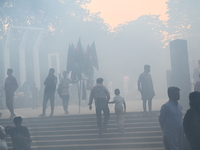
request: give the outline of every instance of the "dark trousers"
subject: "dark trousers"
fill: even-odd
[[[148,106],[150,113],[152,110],[152,99],[148,99]],[[143,100],[143,109],[145,113],[146,111],[146,106],[147,100]]]
[[[68,105],[69,99],[69,95],[63,95],[62,98],[63,110],[64,108],[65,113],[69,112],[68,111]]]
[[[96,108],[96,112],[97,124],[99,128],[100,131],[102,128],[102,120],[101,113],[103,110],[104,116],[104,118],[103,127],[107,128],[108,121],[110,116],[110,111],[108,105],[108,101],[106,100],[96,100],[95,102]]]
[[[54,104],[55,98],[54,94],[44,94],[43,101],[43,114],[47,113],[46,112],[46,106],[49,99],[50,99],[51,107],[51,114],[55,113],[54,112]]]
[[[14,116],[14,111],[13,100],[14,94],[12,93],[6,93],[5,98],[6,96],[6,105],[9,110],[12,116],[13,114]]]

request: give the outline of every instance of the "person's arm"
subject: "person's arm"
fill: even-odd
[[[123,103],[124,107],[124,113],[126,113],[126,106],[125,99]]]
[[[92,104],[93,100],[94,96],[93,98],[94,94],[93,96],[94,87],[91,91],[89,99],[89,103],[88,103],[90,111],[92,108]]]
[[[29,131],[27,127],[25,127],[25,138],[29,140],[30,140],[30,135]]]
[[[161,107],[159,119],[159,122],[162,130],[163,130],[166,117],[167,113],[167,108],[165,104]]]
[[[141,75],[140,75],[137,82],[138,91],[141,91]]]
[[[4,128],[1,126],[0,127],[0,139],[3,140],[4,140],[6,136]]]
[[[193,77],[196,83],[198,81],[199,77],[198,70],[196,69],[194,69]]]
[[[16,78],[13,77],[13,92],[15,92],[17,90],[18,86],[18,84]]]
[[[47,77],[44,82],[45,87],[46,86],[48,82],[48,77]]]
[[[185,115],[183,119],[183,126],[185,134],[187,138],[191,138],[189,137],[194,133],[192,131],[194,128],[193,124],[194,125],[193,121],[194,113],[193,115],[191,110],[188,110]]]

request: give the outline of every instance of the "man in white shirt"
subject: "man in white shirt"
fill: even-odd
[[[168,89],[168,93],[169,101],[167,102],[163,105],[162,106],[160,111],[159,122],[162,129],[163,137],[163,141],[165,148],[165,150],[183,150],[183,137],[184,133],[183,128],[182,109],[182,107],[178,102],[178,101],[180,98],[180,89],[177,87],[169,87]]]
[[[198,64],[199,66],[196,68],[194,70],[193,76],[195,83],[199,81],[200,81],[199,74],[200,74],[200,60],[198,60]]]

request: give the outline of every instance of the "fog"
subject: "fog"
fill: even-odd
[[[95,40],[99,66],[99,70],[95,69],[94,80],[98,77],[102,77],[105,81],[105,86],[111,80],[113,84],[113,89],[118,88],[123,90],[123,76],[129,76],[129,94],[133,96],[133,93],[139,95],[136,84],[139,74],[143,72],[143,66],[148,63],[151,67],[151,74],[153,81],[156,94],[155,98],[166,98],[167,81],[166,78],[166,71],[171,69],[169,45],[169,41],[176,39],[184,39],[188,41],[188,48],[191,79],[193,70],[197,65],[200,53],[199,48],[200,46],[199,39],[200,41],[199,30],[196,26],[200,22],[191,22],[191,25],[181,20],[174,20],[178,15],[173,13],[172,9],[176,9],[172,6],[173,1],[168,1],[169,7],[169,20],[166,22],[159,20],[159,16],[150,15],[142,16],[136,20],[119,25],[118,27],[111,31],[109,25],[105,24],[103,19],[96,14],[90,14],[89,10],[86,10],[81,7],[89,1],[46,1],[29,1],[25,2],[21,0],[11,0],[7,1],[1,1],[1,30],[0,34],[1,46],[1,53],[4,54],[5,46],[9,39],[8,47],[10,54],[10,67],[14,70],[14,74],[21,86],[23,81],[27,81],[31,85],[34,81],[34,67],[33,50],[40,31],[30,29],[33,27],[43,29],[42,37],[38,44],[39,56],[40,85],[37,86],[41,87],[50,67],[56,68],[56,76],[66,69],[68,51],[68,47],[72,42],[76,47],[79,37],[84,51],[89,43],[90,46]],[[24,46],[25,56],[25,70],[26,78],[20,79],[20,56],[19,52],[20,46],[23,36],[26,31],[24,27],[29,28]],[[5,78],[5,59],[4,55],[1,55],[2,65],[1,67],[2,73],[1,77],[3,82]],[[49,54],[58,54],[57,60],[54,58],[48,60]],[[23,27],[19,29],[14,29],[9,33],[9,27]],[[178,21],[182,25],[182,29],[175,26]],[[189,17],[191,15],[189,9],[186,15]],[[194,10],[199,11],[194,5]],[[179,11],[182,6],[180,3]],[[132,99],[130,95],[128,100]]]

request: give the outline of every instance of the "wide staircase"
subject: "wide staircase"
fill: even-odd
[[[125,116],[125,133],[121,133],[117,131],[116,127],[116,123],[115,114],[111,114],[108,126],[108,131],[101,136],[98,135],[98,131],[96,123],[96,118],[95,114],[83,115],[71,115],[63,116],[47,117],[27,118],[23,119],[23,125],[28,127],[31,135],[32,143],[31,149],[34,150],[92,150],[163,150],[162,137],[161,130],[158,122],[158,118],[159,112],[154,112],[145,114],[141,112],[128,112]],[[12,120],[6,119],[0,119],[0,124],[4,126],[13,125]],[[7,138],[9,149],[13,146],[9,135]]]

